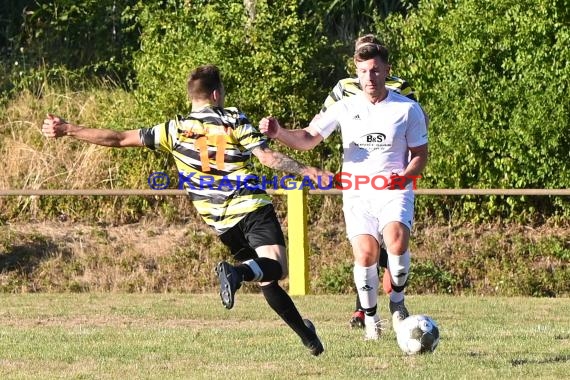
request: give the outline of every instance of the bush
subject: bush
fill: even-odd
[[[189,109],[186,91],[186,82],[189,72],[198,65],[213,63],[221,68],[227,95],[226,106],[236,106],[246,113],[254,125],[265,115],[275,115],[288,127],[306,126],[318,110],[327,93],[339,77],[330,76],[340,58],[324,37],[319,37],[319,22],[303,18],[298,9],[298,2],[290,0],[278,2],[256,1],[255,17],[248,13],[242,0],[232,0],[225,2],[193,2],[184,6],[174,4],[162,10],[144,9],[141,13],[141,24],[144,30],[141,42],[141,51],[136,54],[134,64],[137,74],[137,97],[148,120],[154,122],[168,119]],[[328,151],[338,151],[337,143],[332,142],[310,153],[295,153],[283,150],[308,162],[326,161],[329,157]],[[338,167],[338,155],[334,155],[336,162],[333,166]],[[258,166],[256,170],[266,170]]]
[[[570,67],[566,64],[570,55],[570,32],[566,25],[570,15],[567,1],[526,0],[478,1],[473,0],[459,1],[437,0],[420,3],[419,8],[405,19],[395,15],[379,25],[379,31],[395,49],[396,72],[406,78],[410,78],[420,94],[419,98],[430,116],[430,162],[422,180],[422,187],[458,188],[570,188],[570,141],[567,137],[570,127],[570,101],[566,95],[570,85]],[[466,198],[440,201],[432,199],[422,203],[425,211],[443,215],[446,209],[459,210],[466,218],[484,220],[494,218],[532,220],[538,216],[569,215],[568,199],[561,198],[488,197],[483,199]]]
[[[327,18],[321,8],[311,9],[312,3],[256,1],[256,10],[248,9],[241,0],[223,2],[170,0],[146,4],[132,0],[77,1],[59,0],[40,2],[10,0],[7,15],[22,22],[1,23],[0,50],[4,53],[0,67],[0,100],[4,154],[10,164],[12,136],[33,151],[39,146],[37,130],[12,127],[39,122],[48,108],[72,118],[81,112],[81,121],[88,125],[123,129],[149,126],[189,110],[185,87],[187,73],[198,64],[215,63],[221,67],[228,94],[227,105],[239,106],[255,124],[268,113],[279,117],[284,125],[293,128],[306,125],[334,83],[345,75],[346,48],[326,40],[331,33],[322,26]],[[569,130],[570,99],[564,95],[569,91],[570,67],[566,64],[570,48],[570,31],[565,27],[570,16],[566,0],[542,0],[460,1],[436,0],[419,3],[419,8],[409,10],[405,17],[395,13],[385,21],[378,19],[377,31],[393,49],[394,73],[409,80],[419,92],[419,99],[430,115],[430,161],[419,186],[427,188],[570,188],[570,141],[567,137]],[[563,197],[418,197],[417,212],[435,219],[478,221],[510,219],[530,223],[552,218],[563,221],[570,216],[570,201]],[[149,171],[173,167],[169,161],[145,151],[106,152],[103,162],[111,162],[112,183],[139,188]],[[104,77],[117,71],[133,74],[118,77],[134,79],[129,100],[100,99],[96,89],[93,96],[99,103],[91,108],[92,117],[78,104],[96,85],[107,89],[109,80],[92,82],[92,75]],[[341,152],[338,134],[309,152],[294,152],[276,144],[276,148],[300,160],[335,171],[340,169]],[[30,162],[22,159],[20,167],[10,169],[9,187],[37,185]],[[13,104],[31,103],[43,108],[13,117]],[[147,203],[129,205],[127,215],[117,216],[128,221],[143,213]],[[111,179],[104,174],[84,184],[108,186]],[[57,187],[61,183],[52,177],[39,179],[44,187]],[[52,215],[53,200],[41,205],[47,216]],[[270,171],[255,162],[254,170],[267,175]],[[53,88],[62,89],[58,97],[53,94]],[[59,178],[68,166],[55,173]],[[77,151],[85,145],[70,145]],[[12,88],[11,97],[2,96]],[[76,205],[60,206],[75,209]]]

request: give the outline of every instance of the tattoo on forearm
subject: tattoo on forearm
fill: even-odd
[[[291,158],[279,152],[272,152],[272,161],[270,166],[274,169],[294,174],[301,174],[304,169],[306,169],[306,166]]]

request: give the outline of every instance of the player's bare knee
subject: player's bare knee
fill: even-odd
[[[408,244],[407,241],[398,240],[396,241],[390,243],[392,244],[387,245],[387,252],[394,255],[400,256],[406,252],[408,248]]]
[[[362,266],[367,267],[373,265],[378,262],[379,258],[379,254],[378,252],[366,251],[355,251],[354,254],[355,263]]]

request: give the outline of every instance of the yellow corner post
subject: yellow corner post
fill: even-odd
[[[289,295],[307,295],[310,281],[309,278],[308,242],[307,219],[307,193],[306,186],[301,186],[301,190],[294,186],[294,189],[286,191],[287,201],[288,235],[289,256]]]

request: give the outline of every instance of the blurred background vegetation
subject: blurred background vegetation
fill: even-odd
[[[106,187],[144,188],[150,171],[173,169],[170,163],[148,151],[111,152],[76,144],[43,141],[37,130],[47,110],[91,126],[127,129],[153,125],[189,110],[185,89],[186,74],[196,65],[213,62],[221,67],[228,92],[227,104],[241,108],[254,123],[267,114],[277,115],[289,128],[303,127],[309,122],[336,81],[353,73],[350,60],[354,38],[363,33],[376,32],[392,51],[393,74],[407,79],[418,92],[418,98],[430,117],[430,163],[419,185],[425,188],[567,188],[570,184],[570,97],[570,4],[568,0],[454,0],[413,1],[237,0],[213,1],[167,0],[148,2],[132,0],[4,0],[0,6],[0,132],[2,161],[7,164],[6,176],[0,181],[2,188],[73,188]],[[565,220],[569,214],[569,199],[562,197],[424,197],[418,200],[419,213],[441,221],[460,215],[468,220],[483,221],[502,219],[539,223],[547,219]],[[339,138],[331,138],[309,153],[288,152],[305,161],[337,171],[340,165]],[[34,204],[35,217],[55,215],[55,209],[74,209],[77,217],[84,214],[74,200],[43,199]],[[7,219],[31,210],[18,203],[2,201],[2,218]],[[121,217],[128,220],[144,213],[150,202],[133,200]],[[89,209],[103,200],[94,200]]]
[[[409,81],[430,118],[430,162],[418,186],[425,188],[564,188],[570,187],[570,0],[418,0],[414,1],[248,0],[199,1],[185,0],[5,0],[0,3],[0,161],[4,170],[0,182],[1,189],[33,189],[148,188],[147,176],[154,171],[165,171],[178,178],[169,159],[145,149],[113,150],[69,140],[47,141],[39,131],[47,111],[86,125],[120,130],[151,126],[190,110],[185,91],[185,78],[194,66],[211,62],[221,66],[228,94],[226,104],[241,108],[255,125],[263,115],[274,114],[289,128],[306,127],[337,80],[354,74],[351,62],[354,38],[365,33],[376,33],[391,50],[392,73]],[[188,200],[182,197],[0,197],[0,249],[1,289],[5,291],[74,291],[97,290],[157,291],[197,291],[213,287],[210,266],[224,250],[197,219]],[[412,292],[554,295],[568,295],[570,242],[567,226],[570,214],[569,197],[421,196],[417,199]],[[312,292],[349,292],[352,286],[350,248],[344,236],[340,197],[310,196],[309,205]],[[310,152],[296,152],[274,145],[305,162],[337,171],[341,163],[340,138],[332,137]],[[10,225],[48,221],[53,231]],[[284,200],[275,196],[276,206],[287,230]],[[120,227],[130,223],[134,229],[122,234]],[[159,220],[159,225],[147,226],[148,220]],[[256,170],[269,174],[256,162]]]

